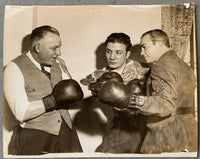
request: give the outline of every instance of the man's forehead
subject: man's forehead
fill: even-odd
[[[48,42],[55,41],[61,41],[61,39],[59,35],[49,32],[45,34],[44,34],[43,38],[39,40],[42,41],[50,41]]]
[[[60,36],[56,34],[51,32],[46,32],[48,33],[45,33],[43,37],[46,38],[60,38]]]
[[[140,45],[145,45],[149,43],[152,43],[151,39],[149,35],[146,35],[142,37],[140,41]]]
[[[122,43],[118,42],[108,42],[106,46],[106,48],[126,48],[126,45]]]

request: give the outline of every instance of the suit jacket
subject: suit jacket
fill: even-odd
[[[141,113],[147,115],[147,122],[148,130],[141,149],[141,152],[146,153],[153,153],[170,152],[181,151],[187,149],[190,151],[197,151],[197,124],[193,115],[194,111],[194,92],[196,85],[196,79],[194,74],[190,67],[179,58],[173,50],[171,50],[162,55],[158,61],[151,65],[151,71],[150,76],[147,82],[147,93],[149,96],[145,101],[144,105],[141,109]]]

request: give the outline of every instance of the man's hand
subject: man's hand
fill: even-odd
[[[43,101],[47,112],[50,111],[57,109],[59,109],[63,108],[67,105],[73,103],[82,99],[83,97],[83,93],[81,88],[78,83],[74,80],[70,79],[66,80],[63,80],[61,81],[56,85],[55,86],[52,93],[43,98]]]

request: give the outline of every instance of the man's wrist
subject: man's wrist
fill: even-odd
[[[129,101],[129,107],[135,108],[133,107],[137,108],[140,108],[144,105],[146,97],[145,96],[131,95]]]
[[[137,100],[137,105],[140,107],[144,106],[145,100],[146,100],[146,96],[137,96],[136,102]]]
[[[43,98],[43,102],[47,113],[48,112],[55,110],[56,108],[57,110],[57,105],[55,100],[52,94],[48,95]]]

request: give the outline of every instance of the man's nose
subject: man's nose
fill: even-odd
[[[144,49],[145,48],[141,48],[141,55],[144,55],[145,54]]]
[[[116,54],[114,53],[116,52],[112,52],[110,56],[110,59],[115,59]]]
[[[57,48],[56,50],[56,54],[57,56],[61,56],[61,52],[60,48]]]

